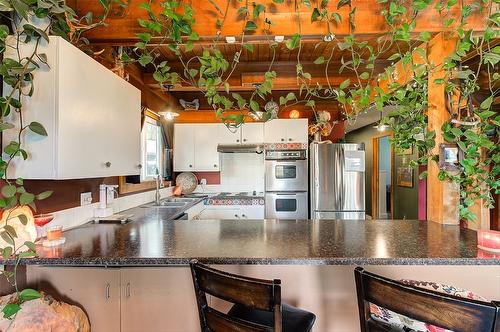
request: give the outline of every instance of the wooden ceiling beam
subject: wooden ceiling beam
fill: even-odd
[[[342,17],[342,23],[335,25],[330,23],[330,31],[324,22],[311,22],[311,10],[301,4],[298,16],[295,11],[293,1],[286,1],[282,4],[275,4],[270,0],[263,1],[266,8],[266,17],[274,23],[268,35],[290,35],[296,33],[299,20],[301,25],[301,35],[305,37],[310,36],[321,37],[330,33],[337,35],[346,35],[351,33],[348,17],[350,7],[345,6],[338,10],[336,8],[337,2],[331,1],[328,6],[329,12],[338,12]],[[131,0],[130,5],[125,14],[117,16],[109,15],[106,26],[97,28],[90,31],[84,35],[93,43],[113,43],[113,45],[119,45],[123,43],[133,43],[136,39],[136,34],[144,30],[137,23],[139,18],[147,19],[147,12],[139,7],[143,0]],[[210,3],[206,1],[193,1],[191,3],[197,23],[192,27],[202,38],[219,35],[224,36],[240,36],[245,21],[237,12],[241,4],[235,1],[231,1],[228,7],[228,13],[223,28],[219,31],[216,26],[216,20],[221,17]],[[355,22],[356,34],[363,35],[381,35],[389,30],[384,17],[379,13],[387,7],[375,0],[352,0],[352,7],[356,7]],[[453,31],[455,26],[444,28],[443,19],[439,12],[431,5],[429,9],[419,12],[415,33],[426,31],[430,32]],[[75,0],[74,9],[82,15],[90,11],[97,17],[102,11],[98,1],[92,0]],[[467,28],[484,29],[484,20],[480,14],[474,14],[467,19]],[[265,35],[262,15],[257,21],[258,29],[252,34],[247,34],[255,39]],[[152,6],[153,10],[159,14],[162,10],[160,1],[153,1]],[[450,14],[459,18],[461,9],[459,5],[455,5]],[[221,8],[225,8],[228,0],[212,0]]]

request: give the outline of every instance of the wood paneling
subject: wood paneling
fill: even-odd
[[[264,2],[266,9],[266,16],[274,23],[269,34],[274,35],[290,35],[297,31],[299,20],[301,24],[301,32],[303,36],[315,36],[319,38],[329,33],[327,25],[321,22],[311,22],[311,10],[300,4],[299,8],[299,16],[295,13],[293,1],[286,1],[282,4],[275,4],[270,0]],[[131,44],[137,40],[136,33],[141,32],[142,28],[137,23],[138,18],[147,18],[147,12],[139,7],[143,0],[131,0],[130,5],[124,17],[111,15],[107,21],[107,26],[91,30],[85,35],[93,42]],[[377,34],[388,30],[384,17],[379,13],[388,6],[373,0],[352,0],[352,7],[356,7],[355,21],[357,34]],[[221,17],[210,3],[206,1],[192,1],[191,4],[193,8],[197,24],[192,28],[202,37],[216,36],[219,31],[216,26],[216,20]],[[455,29],[454,24],[448,28],[443,27],[443,19],[440,13],[431,5],[429,9],[419,12],[415,31],[440,31],[448,29]],[[226,23],[220,31],[221,36],[240,36],[245,20],[236,12],[241,5],[238,1],[230,1]],[[337,35],[345,35],[350,33],[348,14],[350,10],[349,6],[344,6],[340,10],[336,10],[337,2],[330,1],[328,7],[330,12],[338,12],[343,18],[341,23],[337,25],[331,24],[331,32]],[[75,10],[82,15],[91,10],[97,17],[102,11],[98,1],[94,0],[77,0]],[[257,38],[267,38],[264,33],[263,14],[256,23],[260,27],[253,33],[249,33],[246,39]],[[468,27],[482,27],[484,23],[477,14],[467,19]],[[162,10],[160,1],[152,1],[152,9],[159,14]],[[459,17],[461,9],[458,5],[453,7],[451,14]],[[223,10],[226,6],[226,0],[213,0]]]

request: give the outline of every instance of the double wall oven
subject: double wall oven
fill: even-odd
[[[308,171],[307,150],[267,150],[265,156],[265,185],[266,191],[265,196],[266,218],[275,219],[307,219],[308,213]]]

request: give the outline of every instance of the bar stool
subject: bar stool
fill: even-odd
[[[361,328],[361,332],[384,331],[441,331],[500,332],[500,305],[496,302],[479,301],[474,299],[464,298],[414,286],[364,271],[360,266],[354,270],[356,285]]]
[[[196,296],[199,314],[201,329],[204,332],[238,331],[243,332],[255,332],[259,331],[274,332],[307,332],[311,330],[315,320],[315,314],[281,303],[281,280],[264,280],[236,275],[214,269],[193,260],[190,264]],[[207,302],[206,293],[232,303],[232,307],[227,314],[208,306]]]

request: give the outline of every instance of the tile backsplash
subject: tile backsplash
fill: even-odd
[[[44,228],[58,225],[62,225],[64,230],[76,227],[93,220],[95,209],[98,208],[99,203],[97,202],[89,205],[81,206],[53,212],[55,219]],[[113,204],[113,211],[116,213],[150,202],[154,200],[155,190],[115,198]],[[172,187],[162,188],[160,192],[162,197],[167,197],[172,195]]]
[[[220,155],[221,161],[221,176],[220,187],[222,191],[236,192],[237,191],[264,191],[265,171],[264,154],[248,153],[223,153]]]

